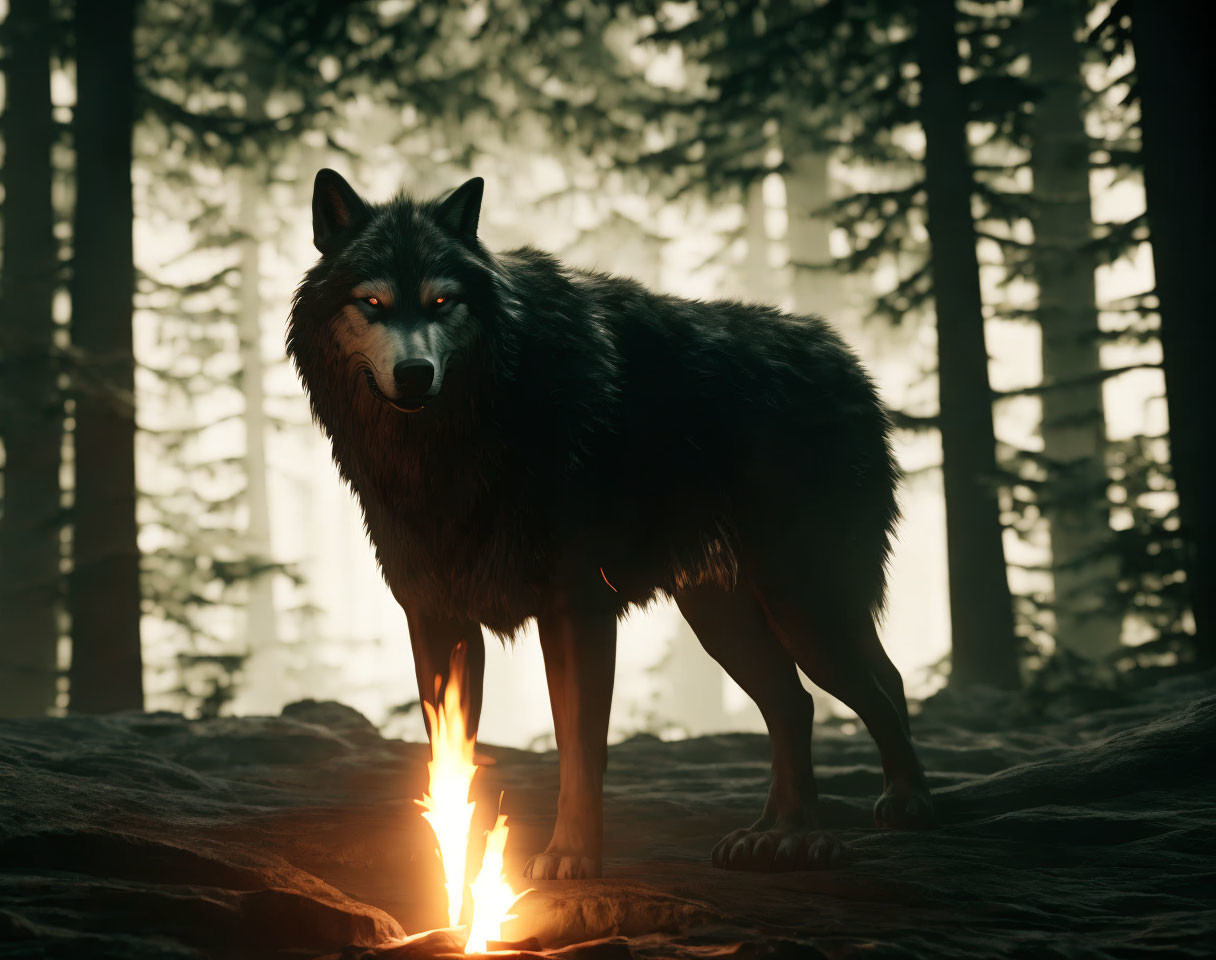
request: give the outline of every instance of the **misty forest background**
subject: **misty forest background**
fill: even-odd
[[[350,702],[391,732],[420,735],[405,622],[378,576],[353,503],[339,482],[281,346],[287,301],[311,260],[309,199],[314,171],[333,165],[376,200],[396,190],[435,195],[475,173],[487,179],[482,237],[493,249],[529,243],[679,295],[753,298],[832,318],[868,363],[895,415],[906,480],[885,640],[913,695],[988,685],[1023,689],[1039,702],[1213,665],[1212,393],[1200,325],[1210,312],[1212,196],[1210,74],[1201,4],[1152,0],[687,0],[680,2],[133,0],[8,0],[3,22],[3,243],[0,279],[0,433],[4,448],[0,544],[0,716],[163,708],[193,714],[272,712],[303,696]],[[613,731],[675,735],[760,727],[760,718],[703,652],[670,605],[658,605],[625,624]],[[511,650],[490,644],[484,736],[520,746],[552,742],[539,649],[526,637]]]

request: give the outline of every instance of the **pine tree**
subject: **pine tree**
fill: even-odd
[[[959,70],[958,34],[953,3],[918,0],[913,37],[921,83],[918,117],[925,134],[924,180],[932,285],[937,323],[941,430],[946,504],[952,643],[952,682],[1017,686],[1018,665],[996,487],[995,440],[974,224],[971,207],[974,182],[967,138],[968,109]]]
[[[69,703],[74,712],[93,713],[142,708],[142,688],[140,560],[136,519],[134,356],[132,326],[135,274],[132,243],[133,208],[131,170],[135,96],[133,37],[136,0],[119,0],[106,4],[77,0],[74,16],[77,92],[73,131],[76,153],[76,190],[71,291],[73,347],[80,358],[74,400],[75,492],[73,510],[73,566],[68,597],[73,629]]]
[[[1075,0],[1039,0],[1030,4],[1023,34],[1030,60],[1031,80],[1039,89],[1030,128],[1034,239],[1033,271],[1039,290],[1036,318],[1042,330],[1043,377],[1047,388],[1041,392],[1043,456],[1049,478],[1038,503],[1050,526],[1056,644],[1095,661],[1113,652],[1120,645],[1121,616],[1110,602],[1109,589],[1118,574],[1112,550],[1105,463],[1106,437],[1095,286],[1096,267],[1089,191],[1090,145],[1085,126],[1086,97],[1082,74],[1082,48],[1077,35],[1083,24],[1085,5]]]
[[[244,473],[246,478],[247,548],[265,564],[272,555],[267,479],[266,444],[267,419],[264,407],[264,365],[262,357],[261,238],[263,232],[260,199],[270,172],[260,161],[261,151],[249,150],[243,160],[239,184],[238,228],[241,232],[239,309],[240,375],[245,435]],[[250,657],[244,666],[250,691],[263,694],[256,711],[278,710],[283,665],[277,629],[274,595],[273,567],[250,580],[245,615],[245,649]],[[246,51],[246,67],[249,83],[246,93],[246,119],[253,127],[266,123],[265,92],[267,85],[264,66],[251,51]]]
[[[1207,365],[1209,356],[1198,345],[1209,341],[1207,272],[1214,256],[1209,224],[1216,213],[1216,197],[1206,145],[1213,143],[1214,121],[1210,95],[1216,75],[1208,45],[1212,27],[1211,9],[1205,4],[1165,4],[1135,0],[1123,0],[1111,14],[1117,19],[1130,14],[1141,115],[1141,150],[1158,301],[1160,305],[1163,360],[1170,425],[1171,460],[1187,554],[1185,564],[1194,619],[1205,663],[1216,661],[1216,647],[1212,644],[1213,598],[1216,593],[1216,509],[1206,486],[1216,474],[1216,445],[1210,420],[1216,401],[1216,386]],[[1180,109],[1179,97],[1194,97],[1194,109]]]
[[[52,179],[51,46],[55,30],[49,0],[12,0],[4,27],[6,105],[3,118],[5,200],[3,214],[3,273],[0,277],[0,436],[4,444],[4,497],[0,527],[0,716],[43,715],[56,704],[60,597],[60,462],[63,410],[54,355],[55,323],[51,306],[58,282],[58,255],[53,232]]]

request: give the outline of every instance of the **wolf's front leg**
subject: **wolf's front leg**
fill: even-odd
[[[607,737],[614,676],[616,640],[616,624],[613,612],[580,610],[563,601],[538,619],[538,628],[545,664],[560,766],[560,789],[555,830],[546,851],[531,858],[524,873],[534,879],[564,879],[600,876],[603,831],[602,784],[607,758]]]
[[[455,668],[459,675],[461,702],[466,709],[465,724],[470,735],[475,736],[478,728],[482,702],[485,655],[484,640],[478,622],[454,620],[406,610],[420,700],[437,707]],[[430,736],[430,721],[424,709],[424,723]]]

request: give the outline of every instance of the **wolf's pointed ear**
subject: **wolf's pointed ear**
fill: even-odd
[[[472,242],[476,240],[480,211],[484,188],[484,180],[478,176],[470,179],[454,191],[441,202],[436,213],[436,218],[441,225],[466,242]]]
[[[323,255],[332,254],[340,248],[342,235],[351,227],[366,217],[368,210],[367,205],[341,175],[325,167],[318,172],[315,179],[312,203],[314,244]]]

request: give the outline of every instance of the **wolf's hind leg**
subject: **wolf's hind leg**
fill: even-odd
[[[571,879],[601,875],[603,831],[602,785],[607,759],[607,738],[614,677],[616,641],[616,621],[613,611],[580,611],[562,601],[538,617],[538,631],[544,659],[559,756],[560,785],[557,818],[552,838],[545,851],[533,857],[525,867],[525,875],[533,879]]]
[[[759,820],[747,828],[734,831],[717,844],[711,855],[716,866],[739,869],[782,870],[826,867],[843,860],[844,848],[835,838],[819,829],[818,796],[812,768],[811,749],[813,702],[799,680],[793,659],[773,634],[752,589],[744,586],[728,592],[712,586],[701,586],[677,593],[676,602],[704,648],[757,704],[770,733],[773,777],[767,802]]]
[[[910,738],[910,725],[902,676],[886,654],[878,637],[873,618],[861,632],[861,648],[869,664],[876,681],[900,714],[905,730]]]
[[[879,749],[884,775],[884,791],[875,806],[875,823],[885,827],[917,827],[931,825],[933,818],[932,803],[922,767],[911,740],[900,681],[897,700],[889,672],[874,658],[873,647],[879,643],[870,611],[843,611],[830,593],[814,599],[802,584],[795,586],[778,582],[761,586],[761,597],[769,620],[779,638],[811,680],[854,710],[866,726]]]

